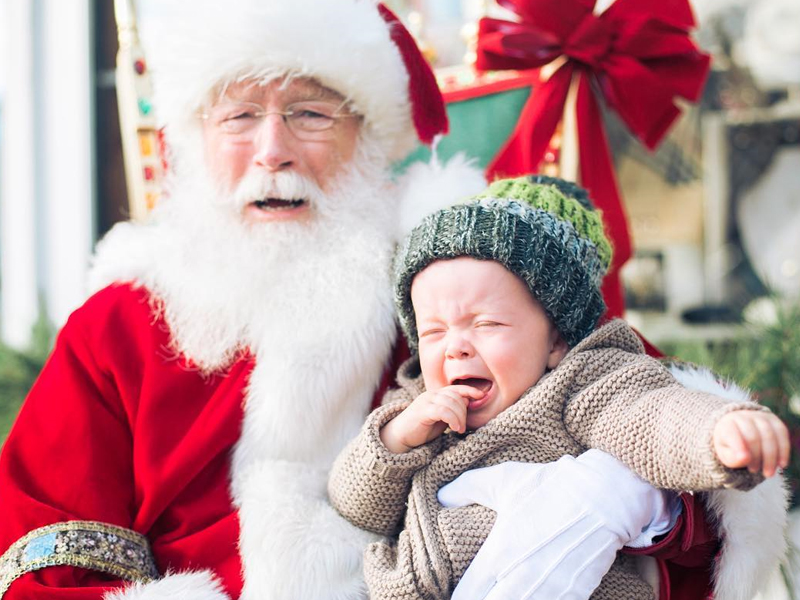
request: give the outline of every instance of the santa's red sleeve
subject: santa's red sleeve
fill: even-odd
[[[127,528],[132,526],[135,501],[131,431],[114,375],[105,370],[92,351],[90,336],[99,334],[91,327],[91,304],[71,317],[59,335],[53,352],[23,405],[0,456],[0,552],[5,552],[11,545],[38,528],[68,521],[96,521]],[[4,598],[100,598],[104,589],[121,584],[117,578],[88,569],[56,566],[36,570],[12,582]],[[19,560],[45,557],[45,550],[33,549]],[[115,331],[99,332],[113,344]],[[74,592],[77,587],[84,588],[79,596]]]
[[[119,285],[100,292],[74,313],[61,331],[52,354],[25,401],[0,455],[0,549],[5,559],[0,566],[0,583],[8,586],[4,599],[100,599],[105,591],[127,583],[114,570],[121,565],[129,581],[170,571],[178,573],[205,572],[235,598],[241,589],[241,566],[236,549],[238,522],[228,489],[230,452],[240,432],[242,393],[250,368],[246,360],[233,366],[224,378],[203,377],[173,355],[164,321],[152,310],[147,292]],[[206,582],[211,599],[219,585]]]
[[[625,553],[651,556],[656,559],[659,589],[659,598],[670,600],[704,600],[711,598],[713,565],[715,556],[720,546],[718,537],[709,524],[707,513],[696,497],[689,494],[681,494],[682,512],[678,519],[675,526],[665,538],[650,547],[635,549],[626,548]]]

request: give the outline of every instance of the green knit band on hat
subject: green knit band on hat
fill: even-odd
[[[415,319],[410,293],[414,277],[432,262],[466,256],[482,260],[494,260],[519,277],[542,306],[569,345],[573,346],[590,333],[605,309],[599,285],[611,262],[611,246],[604,234],[600,215],[588,204],[566,197],[555,185],[536,183],[532,177],[497,181],[467,203],[450,207],[428,216],[414,229],[401,246],[395,259],[395,298],[401,323],[411,347],[415,349],[418,343]]]
[[[475,201],[487,198],[498,198],[513,199],[547,211],[557,218],[570,222],[575,228],[579,236],[588,238],[597,246],[597,250],[607,269],[610,264],[612,253],[611,246],[603,231],[603,224],[599,212],[591,209],[587,210],[586,206],[576,199],[564,195],[559,189],[552,185],[532,185],[531,177],[499,180],[491,184],[485,192],[474,197]]]

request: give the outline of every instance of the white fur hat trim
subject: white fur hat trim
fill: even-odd
[[[415,145],[416,135],[412,121],[408,87],[408,75],[398,48],[391,39],[389,27],[379,13],[375,0],[194,0],[181,11],[176,11],[154,24],[147,52],[154,79],[155,105],[159,120],[164,125],[168,143],[198,129],[197,112],[219,86],[238,80],[251,79],[266,81],[287,74],[312,77],[324,85],[344,95],[360,113],[391,159],[403,158]]]

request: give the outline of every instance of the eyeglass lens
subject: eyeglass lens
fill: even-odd
[[[322,101],[303,101],[290,104],[282,111],[267,111],[259,104],[247,102],[226,102],[213,107],[210,112],[205,115],[212,125],[227,133],[237,135],[246,135],[254,132],[267,116],[273,114],[282,116],[285,123],[295,134],[304,135],[326,134],[331,131],[338,119],[351,116],[350,114],[341,112],[342,104]]]

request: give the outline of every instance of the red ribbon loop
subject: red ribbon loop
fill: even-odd
[[[612,46],[612,31],[607,23],[589,13],[580,23],[574,32],[569,36],[564,45],[564,55],[585,64],[595,69],[600,69],[604,59],[611,50]]]

